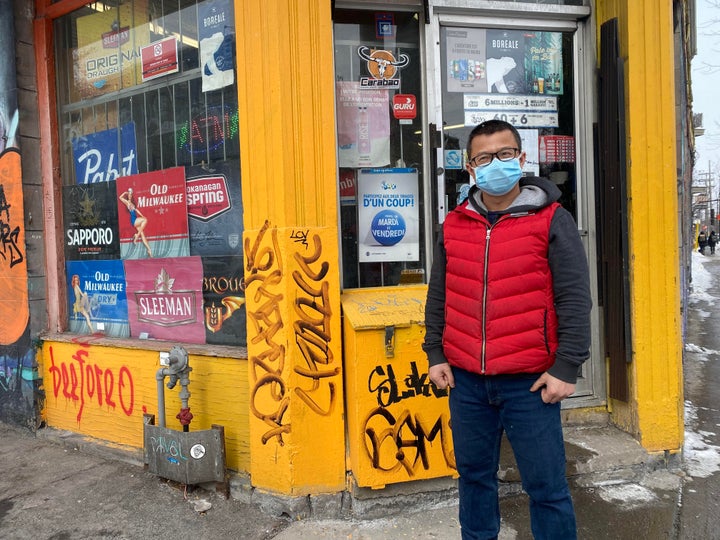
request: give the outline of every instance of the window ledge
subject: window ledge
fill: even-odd
[[[181,346],[191,355],[244,359],[248,358],[247,348],[243,346],[234,346],[203,344],[192,344],[159,340],[147,340],[107,337],[101,334],[90,335],[86,334],[58,333],[47,332],[38,336],[44,341],[54,341],[64,343],[73,343],[83,346],[95,345],[107,347],[154,351],[168,351],[175,345]]]

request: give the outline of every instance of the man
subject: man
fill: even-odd
[[[497,473],[502,433],[506,433],[514,452],[524,488],[530,499],[531,526],[535,539],[576,539],[575,514],[565,474],[565,457],[559,403],[573,393],[581,364],[589,357],[591,300],[586,256],[572,215],[557,203],[561,191],[542,177],[521,178],[525,156],[517,129],[505,122],[492,120],[476,126],[469,136],[467,169],[474,182],[465,201],[448,214],[439,237],[427,294],[425,351],[428,355],[430,380],[440,389],[451,388],[449,398],[456,466],[459,474],[460,520],[463,540],[497,538],[500,528]]]

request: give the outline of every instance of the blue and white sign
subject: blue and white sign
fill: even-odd
[[[82,136],[72,140],[73,153],[76,177],[76,184],[86,184],[116,180],[121,176],[128,176],[138,173],[135,127],[134,121],[121,127],[119,131],[115,128]]]
[[[232,4],[229,0],[212,0],[199,4],[199,30],[200,56],[202,72],[202,91],[206,92],[219,89],[234,84],[234,57],[235,45],[234,18]]]
[[[444,169],[450,169],[459,170],[463,169],[463,151],[459,149],[445,149],[444,152]]]
[[[359,262],[419,261],[419,236],[418,170],[409,168],[381,169],[362,169],[358,171]]]
[[[125,274],[122,260],[98,260],[96,261],[67,261],[66,268],[68,289],[69,329],[72,333],[89,334],[101,333],[107,336],[118,337],[126,337],[130,336],[128,317]]]

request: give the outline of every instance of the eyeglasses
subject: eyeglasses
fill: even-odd
[[[469,160],[469,164],[474,167],[483,167],[489,165],[492,161],[494,157],[501,161],[509,161],[518,156],[519,148],[505,147],[494,153],[482,153],[478,154]]]

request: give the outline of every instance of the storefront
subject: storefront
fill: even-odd
[[[525,174],[549,177],[562,191],[561,203],[575,218],[590,264],[594,306],[592,350],[573,397],[565,402],[566,417],[606,416],[639,437],[648,450],[674,452],[680,449],[682,413],[644,419],[655,398],[641,402],[643,391],[677,402],[678,329],[670,302],[661,316],[639,308],[644,298],[632,298],[633,357],[623,376],[632,391],[622,400],[608,391],[607,298],[601,285],[608,271],[600,252],[602,193],[597,157],[599,28],[606,20],[636,21],[644,9],[588,0],[524,1],[390,0],[386,1],[284,2],[206,0],[97,2],[36,0],[33,37],[37,69],[39,194],[42,201],[42,235],[30,235],[42,247],[45,291],[33,298],[47,306],[47,325],[39,329],[38,375],[45,383],[41,419],[50,427],[68,430],[134,450],[142,448],[144,419],[159,412],[157,375],[171,346],[180,345],[189,353],[191,430],[223,425],[228,469],[249,475],[253,487],[295,496],[455,476],[446,395],[429,383],[422,349],[424,298],[437,232],[467,183],[465,144],[470,129],[483,120],[500,117],[519,128],[527,158]],[[167,427],[181,430],[186,420],[177,391],[166,390]],[[667,148],[675,131],[663,129],[649,136],[648,145]],[[654,23],[672,51],[672,25],[660,16]],[[664,369],[644,362],[659,347],[669,352]],[[669,296],[678,292],[670,267],[663,282]],[[672,92],[654,102],[659,112],[672,105]],[[631,243],[644,215],[642,208],[627,233]],[[675,185],[671,167],[660,181]],[[664,370],[663,384],[646,370]],[[662,318],[657,334],[643,332]],[[674,193],[664,190],[665,203],[672,204]],[[671,62],[659,67],[671,74]]]

